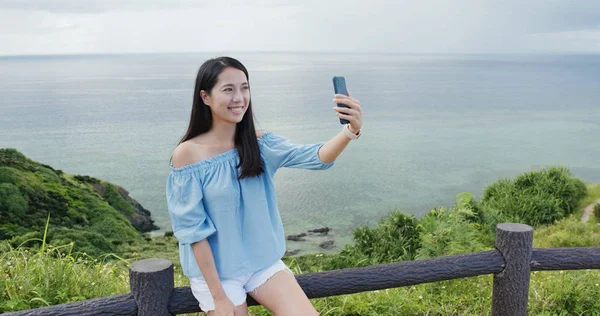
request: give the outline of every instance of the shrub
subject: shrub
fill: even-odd
[[[353,236],[353,244],[347,245],[331,262],[329,268],[334,269],[338,268],[363,266],[414,259],[417,251],[420,247],[420,233],[421,229],[418,225],[418,220],[411,215],[404,214],[399,211],[395,211],[380,220],[376,227],[371,228],[364,226],[357,227],[354,231]]]
[[[100,183],[101,182],[99,179],[85,175],[75,175],[73,178],[80,182],[92,184]]]
[[[537,171],[528,172],[520,175],[514,180],[502,179],[494,183],[485,189],[482,200],[482,209],[494,209],[512,220],[534,226],[551,223],[561,219],[573,213],[576,209],[578,204],[587,194],[586,185],[580,180],[573,177],[567,169],[560,167],[553,167]]]
[[[19,172],[14,169],[9,167],[4,166],[0,166],[0,183],[10,183],[14,184],[18,183],[18,177],[19,177],[18,173]]]
[[[135,211],[132,205],[127,202],[120,194],[117,187],[114,185],[109,183],[105,183],[105,191],[103,196],[106,201],[115,209],[127,216],[132,215]]]
[[[420,224],[423,228],[421,236],[421,247],[416,254],[418,259],[481,251],[485,249],[484,245],[480,240],[480,234],[477,224],[470,222],[467,218],[472,217],[474,213],[467,207],[463,206],[456,206],[452,209],[441,208],[432,210],[421,220]]]
[[[111,240],[99,232],[79,230],[75,229],[60,227],[49,231],[48,240],[52,242],[52,244],[58,245],[73,244],[73,251],[78,252],[85,253],[92,256],[97,256],[108,253],[112,253],[116,251],[115,245],[111,241]]]
[[[20,223],[22,219],[26,214],[28,209],[28,205],[27,200],[24,199],[19,190],[16,186],[11,183],[0,183],[0,218],[3,223],[7,223],[16,222]]]

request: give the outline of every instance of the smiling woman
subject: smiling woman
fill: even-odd
[[[228,122],[237,123],[241,121],[244,113],[248,107],[250,98],[249,85],[247,81],[246,73],[239,69],[232,67],[228,67],[223,70],[219,76],[219,80],[220,84],[212,89],[212,95],[204,90],[200,91],[204,104],[211,108],[212,115],[213,120],[223,120]]]
[[[273,177],[278,169],[284,167],[318,170],[329,169],[353,137],[343,130],[326,142],[298,146],[272,132],[257,132],[254,126],[248,70],[237,60],[226,56],[207,60],[199,69],[196,81],[191,116],[188,129],[173,153],[166,189],[169,214],[174,234],[179,242],[180,260],[184,274],[190,278],[191,289],[202,310],[212,315],[248,315],[247,294],[277,315],[313,315],[317,313],[291,272],[281,260],[285,252],[285,236],[276,198]],[[337,104],[346,104],[348,108],[334,107],[338,118],[348,119],[347,130],[360,132],[362,117],[359,101],[349,96],[336,95],[333,102]]]

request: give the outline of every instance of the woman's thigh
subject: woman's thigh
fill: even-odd
[[[247,316],[249,315],[247,303],[244,303],[244,304],[237,306],[235,306],[234,315],[235,316]],[[207,316],[213,316],[215,315],[215,311],[209,311],[207,314]]]
[[[301,315],[303,316],[318,315],[318,314],[292,274],[284,270],[278,272],[270,278],[263,284],[248,294],[265,307],[277,316],[290,316]]]

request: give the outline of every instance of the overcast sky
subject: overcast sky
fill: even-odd
[[[192,52],[263,51],[360,52],[439,53],[600,53],[600,0],[379,0],[241,0],[237,1],[215,0],[23,0],[0,0],[0,55],[153,52]]]

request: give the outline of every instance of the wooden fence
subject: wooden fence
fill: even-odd
[[[588,248],[564,248],[532,249],[533,228],[523,224],[505,223],[497,225],[496,250],[420,260],[408,261],[357,268],[351,268],[315,273],[296,275],[297,280],[309,298],[316,298],[371,291],[488,274],[493,274],[492,315],[526,315],[527,311],[530,271],[596,269],[600,269],[600,247]],[[163,316],[197,312],[201,311],[189,288],[174,288],[173,264],[166,259],[145,259],[134,263],[130,266],[130,283],[131,293],[107,297],[4,314],[8,316],[59,315],[144,315]],[[249,297],[248,306],[257,305],[255,301]]]

